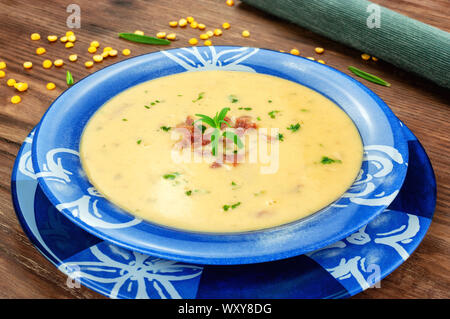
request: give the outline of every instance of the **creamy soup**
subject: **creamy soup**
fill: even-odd
[[[340,197],[353,183],[359,172],[362,160],[362,142],[357,129],[349,117],[334,103],[317,92],[296,83],[272,76],[245,72],[221,71],[188,72],[152,80],[133,87],[119,94],[107,102],[95,113],[86,126],[81,140],[80,153],[82,164],[91,182],[97,190],[112,202],[134,215],[158,224],[187,230],[213,232],[232,232],[256,230],[284,224],[303,218],[325,207]]]

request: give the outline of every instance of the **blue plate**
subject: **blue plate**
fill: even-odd
[[[398,194],[406,174],[408,158],[408,148],[396,118],[384,102],[362,84],[334,69],[312,61],[291,55],[257,48],[235,47],[196,47],[168,50],[135,57],[107,67],[83,79],[66,91],[53,103],[40,122],[32,147],[32,164],[42,190],[53,205],[78,226],[100,238],[127,249],[163,258],[201,264],[238,264],[264,262],[296,256],[324,247],[353,233],[382,212]],[[184,231],[162,226],[135,218],[105,199],[93,188],[82,169],[78,154],[80,138],[85,125],[98,108],[115,95],[137,84],[156,78],[182,72],[203,70],[225,70],[263,73],[280,77],[308,86],[337,103],[352,119],[359,130],[364,146],[364,157],[361,173],[353,185],[338,201],[307,218],[281,226],[258,231],[233,234],[216,234]]]
[[[41,190],[31,164],[31,150],[32,134],[27,138],[18,155],[12,175],[12,195],[18,218],[27,235],[40,252],[61,270],[91,289],[111,298],[331,298],[342,298],[354,295],[371,286],[382,287],[379,281],[401,265],[417,247],[424,237],[432,219],[436,200],[436,185],[433,171],[425,151],[408,129],[404,127],[405,135],[408,141],[410,158],[407,176],[399,194],[387,209],[368,224],[346,238],[317,251],[304,255],[283,260],[259,264],[224,266],[201,266],[157,258],[124,249],[93,236],[75,225],[55,209]],[[75,286],[75,281],[68,281]]]

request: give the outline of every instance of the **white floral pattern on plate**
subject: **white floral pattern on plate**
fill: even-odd
[[[109,288],[107,295],[111,298],[116,298],[122,295],[132,298],[140,299],[145,298],[194,298],[195,294],[203,268],[196,265],[191,265],[145,255],[127,250],[102,242],[81,253],[60,265],[59,269],[73,278],[81,281],[88,280]],[[190,281],[187,285],[188,289],[186,289],[186,281]],[[180,282],[185,283],[177,287]]]

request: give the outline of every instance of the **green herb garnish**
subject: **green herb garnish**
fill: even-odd
[[[189,190],[184,193],[188,196],[191,196],[192,194],[192,190]]]
[[[268,115],[273,119],[275,119],[275,115],[279,113],[281,111],[274,110],[269,112],[268,111]]]
[[[230,208],[233,209],[237,208],[241,203],[242,202],[237,202],[237,203],[230,205],[223,205],[223,209],[224,211],[228,211]]]
[[[242,148],[244,145],[239,136],[234,133],[230,131],[226,131],[221,134],[220,132],[221,128],[221,124],[223,123],[230,127],[232,126],[228,122],[224,120],[228,111],[231,109],[229,108],[223,108],[220,112],[216,113],[216,115],[212,118],[206,115],[200,114],[194,114],[201,118],[193,123],[201,121],[211,126],[214,130],[212,133],[211,137],[212,153],[214,157],[217,153],[219,142],[220,137],[222,136],[233,141],[238,148]]]
[[[172,173],[163,175],[163,178],[165,179],[174,180],[177,176],[181,175],[177,172]]]
[[[292,124],[286,129],[293,131],[291,132],[295,132],[299,130],[300,128],[300,124],[298,123],[294,125]]]
[[[143,106],[147,109],[150,109],[151,107],[147,105],[145,105]]]
[[[237,103],[239,101],[235,95],[229,95],[228,98],[231,103]]]
[[[203,99],[205,92],[201,92],[200,94],[199,92],[197,99],[192,100],[193,104],[194,103],[202,99]]]
[[[244,110],[249,111],[253,109],[250,107],[240,107],[237,109],[242,110]]]
[[[169,45],[171,42],[169,40],[156,38],[143,35],[140,35],[132,33],[119,33],[119,38],[134,42],[146,44],[163,45]]]
[[[385,86],[390,87],[391,84],[380,78],[376,76],[361,70],[355,67],[351,66],[348,67],[348,68],[351,72],[360,77],[364,79],[373,83]]]
[[[137,140],[137,143],[138,145],[141,144],[142,140]]]
[[[170,131],[171,127],[165,126],[161,126],[160,128],[164,131],[166,132]]]
[[[284,135],[280,133],[278,135],[278,140],[283,141],[284,141]]]
[[[129,121],[125,118],[123,118],[122,121]]]
[[[259,121],[261,121],[261,118],[258,116],[256,119]]]
[[[321,163],[324,164],[341,163],[343,162],[340,160],[333,159],[326,156],[323,156],[321,160]]]
[[[67,70],[66,75],[66,82],[68,86],[73,85],[74,82],[73,77],[70,71]]]

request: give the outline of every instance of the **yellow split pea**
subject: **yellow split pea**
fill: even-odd
[[[44,60],[42,64],[44,68],[48,69],[52,67],[53,63],[51,60]]]
[[[58,40],[58,37],[55,35],[49,35],[47,38],[48,41],[50,42],[54,42]]]
[[[176,33],[171,33],[167,35],[166,38],[166,39],[171,40],[175,40],[176,38]]]
[[[130,55],[131,53],[130,49],[124,49],[122,52],[123,55],[126,56]]]
[[[31,69],[33,65],[32,62],[28,61],[27,61],[23,63],[23,67],[26,69]]]
[[[162,39],[166,37],[166,32],[158,32],[156,35],[157,38]]]
[[[101,55],[94,55],[93,58],[94,61],[98,63],[103,61],[103,56]]]
[[[35,41],[40,40],[41,37],[39,33],[32,33],[34,34],[30,34],[32,35],[30,36],[31,40]]]
[[[21,100],[20,96],[16,95],[12,97],[11,96],[11,101],[13,104],[17,104],[21,102]]]
[[[56,88],[56,85],[52,82],[48,82],[50,83],[47,83],[46,87],[48,90],[52,90]]]
[[[53,64],[57,67],[61,67],[64,63],[65,62],[61,59],[56,59],[58,60],[55,60]]]
[[[40,47],[36,49],[36,53],[37,55],[41,55],[45,53],[46,53],[46,49],[42,47]]]
[[[21,92],[23,92],[27,90],[28,88],[28,84],[25,82],[18,82],[14,84],[14,88]]]

